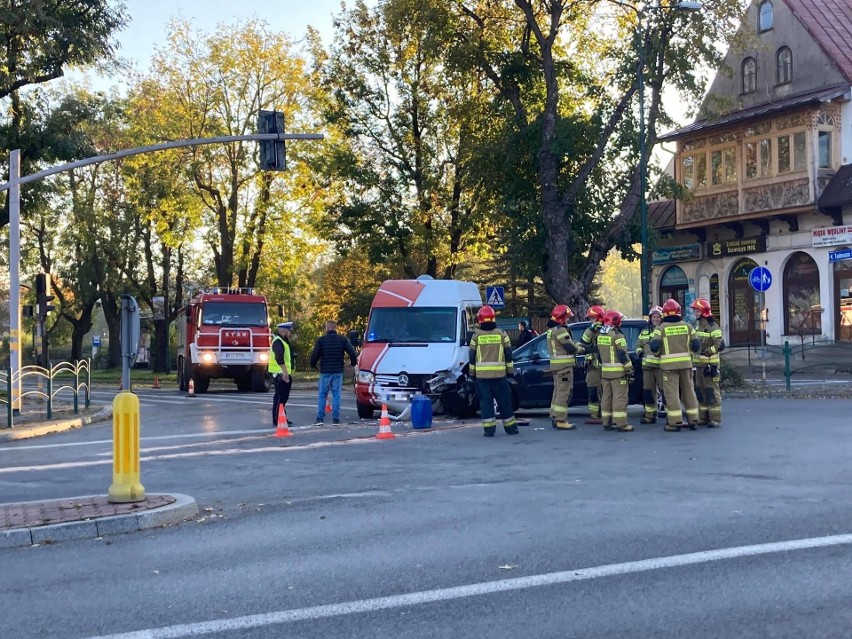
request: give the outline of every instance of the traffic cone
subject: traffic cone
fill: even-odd
[[[158,376],[154,376],[154,378],[152,388],[155,389],[159,389],[161,388]]]
[[[384,402],[382,405],[382,412],[379,424],[379,431],[375,437],[379,439],[392,439],[396,437],[392,431],[387,406]]]
[[[277,438],[293,437],[293,433],[289,429],[284,405],[282,402],[279,406],[277,425],[277,428],[274,436]]]
[[[327,400],[325,408],[325,412],[327,413],[331,413],[332,411],[332,406],[331,406],[329,401],[327,397]]]
[[[188,382],[188,388],[187,397],[195,397],[194,379],[190,378]]]

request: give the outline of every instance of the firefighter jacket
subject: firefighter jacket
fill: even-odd
[[[510,340],[506,332],[497,328],[493,321],[481,325],[474,333],[470,343],[469,368],[471,375],[479,379],[492,379],[505,377],[513,373],[512,352]]]
[[[293,369],[293,365],[290,347],[289,343],[279,335],[273,335],[268,360],[268,371],[272,376],[281,373],[283,369],[279,359],[279,355],[285,366],[288,374],[292,374]]]
[[[661,324],[653,331],[649,345],[652,352],[660,356],[660,368],[664,371],[688,369],[692,368],[692,353],[698,352],[700,345],[700,341],[696,336],[695,331],[691,325],[682,320],[681,315],[674,315],[663,318]]]
[[[720,366],[720,357],[719,353],[724,349],[724,342],[721,329],[712,318],[704,318],[700,318],[696,327],[696,335],[700,341],[699,351],[693,355],[693,363],[697,366],[713,365]]]
[[[587,366],[594,368],[600,368],[600,362],[596,353],[597,347],[597,340],[600,330],[603,325],[599,322],[593,322],[584,332],[581,338],[581,342],[584,352],[588,354],[585,359]]]
[[[627,343],[625,337],[618,328],[613,327],[607,332],[600,332],[597,336],[598,355],[600,362],[602,379],[618,379],[626,376],[630,376],[633,372],[633,366],[627,351]]]
[[[564,325],[558,324],[549,328],[547,332],[547,339],[551,371],[561,371],[575,366],[576,362],[576,354],[583,352],[573,339],[570,330]]]
[[[653,332],[655,327],[649,323],[640,333],[637,339],[636,354],[642,358],[642,369],[658,369],[660,366],[660,360],[659,356],[651,351],[649,344]]]

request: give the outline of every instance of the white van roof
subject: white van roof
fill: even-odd
[[[426,276],[422,276],[416,280],[387,280],[383,282],[376,294],[371,307],[454,306],[460,302],[469,302],[482,305],[482,298],[476,283],[454,280],[436,280]]]

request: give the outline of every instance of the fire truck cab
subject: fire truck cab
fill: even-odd
[[[211,288],[195,292],[186,306],[181,309],[178,320],[177,370],[180,390],[187,390],[191,379],[196,393],[205,393],[212,378],[229,378],[235,381],[240,391],[268,392],[271,384],[267,369],[270,345],[270,333],[266,298],[247,288]]]

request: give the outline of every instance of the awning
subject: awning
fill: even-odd
[[[825,210],[841,206],[848,203],[852,203],[852,164],[847,164],[840,167],[836,174],[832,177],[818,200],[818,206],[821,210]]]
[[[831,101],[842,97],[846,100],[850,100],[850,86],[846,84],[840,84],[787,97],[771,102],[728,113],[713,120],[709,119],[703,119],[681,128],[658,137],[658,141],[662,142],[675,140],[701,132],[727,127],[744,122],[769,116],[810,105],[815,105]]]

